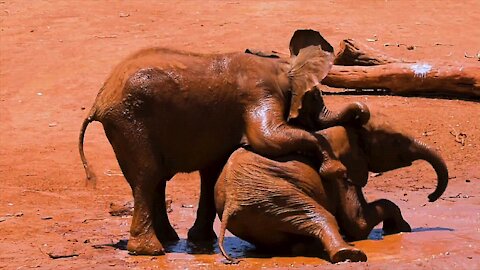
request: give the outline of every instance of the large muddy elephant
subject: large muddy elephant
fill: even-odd
[[[341,124],[365,122],[369,116],[365,106],[359,103],[350,104],[337,114],[327,110],[317,87],[331,68],[333,57],[333,48],[316,31],[303,30],[295,33],[290,44],[292,54],[290,59],[273,59],[242,53],[214,54],[199,54],[161,48],[153,48],[142,50],[122,61],[113,71],[99,92],[88,117],[83,123],[80,134],[79,151],[89,180],[93,178],[83,152],[83,141],[85,130],[90,122],[97,121],[102,123],[107,137],[113,148],[122,171],[131,187],[134,198],[134,210],[127,249],[133,254],[164,254],[164,249],[160,241],[177,240],[178,236],[170,224],[165,207],[165,182],[179,172],[201,171],[201,192],[197,219],[188,234],[189,240],[211,240],[216,238],[212,227],[215,216],[213,193],[214,183],[230,154],[243,143],[248,143],[258,154],[274,157],[296,152],[305,152],[325,160],[323,168],[335,168],[341,174],[339,162],[328,161],[329,154],[318,147],[317,139],[312,133],[288,123],[306,126],[311,125],[313,129]],[[306,96],[311,97],[314,108],[302,107]]]
[[[221,174],[215,187],[215,202],[218,214],[222,221],[219,239],[219,246],[223,254],[228,260],[233,261],[224,250],[223,244],[225,229],[230,230],[233,234],[258,246],[269,249],[288,248],[306,238],[321,240],[331,261],[336,262],[348,260],[355,261],[364,261],[368,258],[363,252],[347,244],[342,237],[342,233],[348,240],[366,239],[373,228],[382,221],[385,234],[411,231],[409,224],[403,219],[399,207],[389,200],[383,199],[368,203],[363,196],[362,188],[367,182],[369,172],[383,172],[411,165],[414,160],[426,160],[432,165],[438,175],[438,183],[434,192],[429,195],[429,200],[434,201],[439,198],[446,188],[448,181],[448,170],[440,155],[421,142],[397,132],[385,126],[376,126],[368,124],[360,128],[344,127],[334,127],[317,132],[316,135],[327,140],[334,154],[347,168],[347,180],[338,179],[334,181],[321,179],[311,159],[303,156],[293,155],[272,159],[261,156],[243,148],[236,150],[230,157]]]

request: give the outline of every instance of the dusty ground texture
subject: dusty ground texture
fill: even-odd
[[[198,174],[179,175],[168,184],[167,196],[172,199],[170,218],[182,239],[179,243],[168,247],[169,254],[159,257],[135,257],[128,255],[125,249],[131,217],[118,217],[109,215],[110,203],[122,204],[131,200],[131,191],[121,175],[112,150],[98,122],[89,128],[86,138],[86,154],[99,177],[96,189],[86,188],[83,169],[77,152],[77,141],[79,128],[98,91],[112,67],[124,57],[138,49],[150,46],[163,46],[200,52],[218,52],[241,51],[248,47],[271,49],[288,53],[288,41],[296,28],[318,29],[333,45],[346,38],[377,40],[368,44],[395,57],[429,61],[480,62],[464,57],[464,52],[474,56],[480,49],[480,1],[352,1],[236,2],[183,1],[179,3],[163,3],[156,1],[0,1],[0,269],[50,268],[135,268],[204,269],[220,267],[234,269],[266,268],[379,269],[480,269],[480,103],[473,101],[411,97],[375,96],[326,96],[327,104],[333,107],[356,100],[365,101],[375,114],[381,114],[399,129],[425,141],[442,153],[450,169],[450,184],[442,199],[429,204],[426,197],[435,184],[435,174],[427,164],[419,162],[410,167],[372,178],[365,191],[369,199],[388,198],[399,204],[414,232],[382,238],[378,229],[369,240],[353,243],[367,253],[369,262],[332,265],[322,259],[310,256],[284,257],[259,254],[248,244],[230,235],[226,242],[227,249],[233,256],[244,258],[238,266],[224,266],[217,246],[211,248],[190,246],[185,240],[187,230],[193,223],[199,192]],[[467,134],[464,146],[456,142],[450,132],[454,130]],[[385,43],[407,45],[383,47]],[[48,255],[70,257],[54,259]]]

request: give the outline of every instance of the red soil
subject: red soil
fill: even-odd
[[[238,269],[261,268],[312,268],[320,264],[325,269],[480,269],[480,103],[472,101],[411,97],[375,96],[325,96],[328,106],[335,107],[356,100],[365,101],[375,114],[381,114],[399,129],[421,139],[441,152],[449,167],[451,178],[446,193],[436,203],[427,203],[427,196],[435,184],[435,173],[427,164],[419,162],[410,167],[372,178],[365,191],[369,199],[389,198],[398,204],[415,232],[386,237],[380,241],[376,230],[373,239],[354,243],[365,251],[370,259],[367,263],[349,263],[334,265],[315,257],[281,257],[265,258],[253,251],[251,246],[231,236],[226,241],[227,250],[235,257],[245,258],[238,266],[223,266],[217,246],[211,251],[188,245],[185,239],[188,228],[193,224],[199,192],[198,174],[180,175],[168,183],[167,196],[172,199],[171,221],[182,239],[165,257],[136,257],[128,255],[123,247],[128,236],[130,217],[115,217],[108,214],[110,203],[122,204],[132,199],[130,189],[121,175],[113,152],[98,122],[89,128],[86,138],[86,155],[99,177],[96,189],[86,188],[83,169],[77,151],[78,132],[82,121],[112,67],[124,57],[138,49],[150,46],[164,46],[199,52],[218,52],[241,51],[248,47],[288,52],[288,41],[296,28],[310,28],[318,30],[334,45],[344,38],[352,38],[367,42],[374,47],[398,58],[478,63],[475,59],[466,59],[463,54],[475,55],[480,47],[478,20],[480,16],[480,1],[369,1],[341,3],[301,1],[289,2],[183,1],[175,4],[150,1],[100,2],[60,0],[56,1],[0,1],[0,268],[117,268],[136,267],[173,269],[227,267]],[[453,130],[467,134],[465,145],[458,144],[451,134]],[[51,259],[49,255],[79,255],[69,258]],[[119,243],[120,249],[104,245]],[[384,47],[385,43],[406,45]]]

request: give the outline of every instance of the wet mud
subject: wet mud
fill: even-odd
[[[0,269],[83,269],[87,268],[108,269],[142,268],[157,269],[349,269],[480,269],[480,121],[480,104],[476,101],[436,98],[359,95],[325,95],[326,104],[335,110],[353,101],[366,102],[375,117],[385,119],[396,128],[425,142],[441,153],[448,165],[450,176],[448,189],[438,201],[429,204],[427,197],[436,184],[435,172],[426,162],[416,162],[410,167],[370,177],[365,193],[368,201],[386,197],[397,204],[414,231],[396,235],[382,236],[381,226],[375,228],[368,240],[351,243],[367,253],[368,262],[330,264],[318,246],[313,245],[296,254],[267,254],[228,233],[224,246],[231,256],[242,261],[236,265],[225,265],[215,242],[197,246],[185,241],[188,229],[193,225],[200,187],[197,173],[178,175],[167,184],[167,198],[171,199],[169,218],[182,240],[166,245],[167,256],[130,256],[126,250],[131,215],[110,215],[112,203],[122,206],[132,200],[131,192],[119,169],[113,152],[99,123],[92,123],[86,135],[85,154],[98,178],[96,188],[86,187],[84,171],[77,151],[77,142],[80,126],[100,87],[115,64],[136,50],[151,46],[163,46],[204,53],[222,53],[254,48],[288,53],[288,41],[296,28],[318,29],[334,47],[344,38],[358,39],[395,58],[431,60],[464,63],[479,63],[463,55],[475,55],[480,47],[478,20],[480,9],[478,1],[375,1],[356,4],[331,2],[313,6],[310,1],[282,2],[201,2],[161,3],[154,1],[112,3],[108,2],[42,1],[18,2],[0,1]],[[454,134],[466,134],[460,143]],[[219,232],[219,223],[216,219],[215,232]]]

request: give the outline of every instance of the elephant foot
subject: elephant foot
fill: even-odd
[[[363,262],[367,261],[367,257],[365,253],[362,251],[356,248],[349,246],[341,248],[334,253],[331,257],[331,262],[334,263],[342,262],[346,261],[355,262]]]
[[[393,221],[387,221],[387,220],[383,222],[383,231],[384,235],[397,234],[395,233],[406,232],[412,232],[411,227],[406,221],[402,219],[401,221],[397,223]]]
[[[152,234],[147,234],[140,236],[135,237],[131,236],[128,242],[127,247],[129,254],[134,255],[164,255],[165,251],[162,245],[155,235],[156,234],[150,233]]]
[[[212,242],[216,241],[217,237],[212,227],[211,226],[207,227],[196,226],[194,225],[193,227],[189,229],[188,234],[188,240],[192,242]]]

